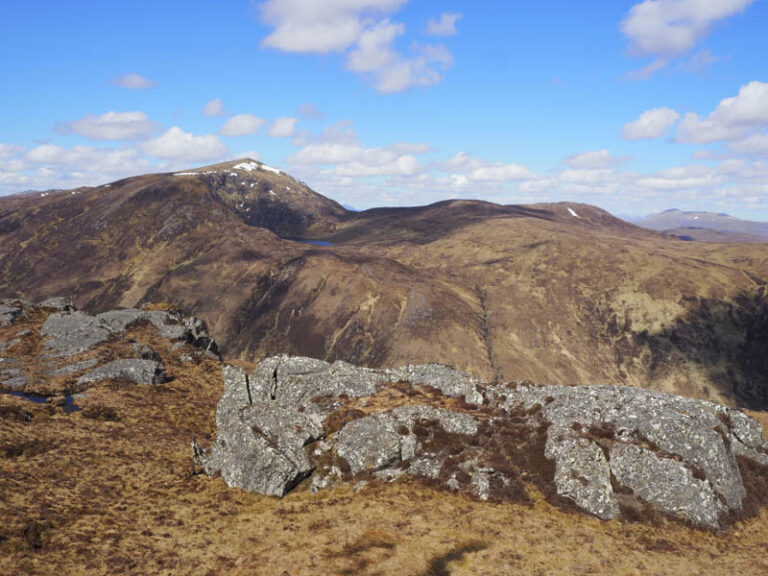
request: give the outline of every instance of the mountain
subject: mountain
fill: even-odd
[[[633,223],[646,228],[659,231],[685,239],[708,242],[768,242],[768,222],[762,222],[743,220],[721,213],[686,211],[671,209],[663,212],[634,220]]]
[[[689,243],[628,224],[595,207],[572,203],[508,206],[458,199],[416,208],[384,208],[352,213],[281,171],[247,159],[176,173],[144,175],[99,187],[0,198],[0,294],[38,301],[61,293],[73,299],[79,308],[95,313],[113,308],[164,302],[204,318],[226,357],[252,361],[282,352],[333,361],[339,359],[370,367],[442,362],[484,379],[532,380],[540,384],[623,384],[658,389],[725,403],[761,408],[768,406],[768,357],[768,253],[758,245]]]

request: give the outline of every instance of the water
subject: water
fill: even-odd
[[[11,391],[2,393],[21,398],[39,404],[46,404],[49,397],[19,392],[9,392]],[[72,413],[81,410],[81,408],[75,404],[75,395],[67,395],[63,408],[66,413]]]
[[[302,243],[309,244],[326,247],[331,247],[335,245],[330,242],[321,240],[301,239],[294,239],[294,241]]]

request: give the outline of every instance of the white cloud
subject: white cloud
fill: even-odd
[[[221,98],[215,98],[206,104],[203,109],[203,115],[210,117],[221,117],[225,115],[225,111],[223,102]]]
[[[366,73],[376,71],[390,66],[398,59],[398,55],[392,48],[393,41],[405,32],[405,25],[401,23],[393,23],[385,19],[362,32],[358,39],[356,48],[347,55],[347,66],[351,71]]]
[[[162,135],[143,144],[141,149],[148,155],[158,158],[181,162],[193,162],[219,160],[227,155],[227,148],[214,134],[198,136],[185,132],[175,125]]]
[[[714,169],[703,165],[691,165],[670,168],[637,179],[636,184],[640,187],[656,190],[676,190],[710,188],[714,185],[722,183],[723,179]]]
[[[429,19],[427,26],[427,34],[438,36],[449,36],[457,34],[456,26],[456,22],[462,18],[464,14],[458,13],[451,13],[447,12],[441,14],[439,20],[433,19]]]
[[[281,117],[274,120],[269,130],[268,134],[270,137],[283,138],[288,138],[296,135],[296,124],[298,120],[292,117]]]
[[[625,125],[623,132],[623,138],[629,140],[652,139],[664,136],[680,117],[679,113],[672,109],[668,108],[656,108],[645,112],[636,120]]]
[[[145,90],[156,86],[156,82],[136,73],[129,73],[122,76],[111,79],[112,83],[129,89],[138,90]]]
[[[440,166],[443,171],[452,173],[452,179],[454,184],[463,182],[467,183],[471,181],[478,182],[488,181],[499,182],[507,182],[533,179],[538,177],[526,167],[522,165],[514,163],[490,162],[475,158],[463,151],[456,154]],[[461,174],[467,178],[460,178]]]
[[[326,127],[321,135],[313,139],[302,148],[287,159],[288,163],[292,164],[300,168],[304,166],[333,166],[323,172],[339,177],[410,176],[418,175],[424,169],[415,155],[429,153],[433,150],[428,144],[403,142],[381,147],[367,148],[360,143],[355,132],[351,130],[349,122],[342,122]]]
[[[702,143],[737,140],[745,138],[750,134],[768,125],[768,83],[754,81],[741,87],[737,96],[723,99],[709,116],[702,118],[694,113],[689,113],[684,117],[677,130],[676,139],[681,142]]]
[[[254,134],[259,131],[261,127],[265,124],[264,120],[252,114],[241,114],[229,118],[220,129],[219,134],[226,136],[244,136]]]
[[[371,80],[376,89],[385,93],[400,92],[414,86],[430,86],[440,81],[444,72],[453,64],[453,58],[444,46],[411,44],[411,54],[402,54],[394,48],[394,41],[406,32],[405,24],[390,21],[387,16],[397,11],[408,0],[268,0],[260,5],[261,20],[275,28],[264,40],[263,45],[290,52],[311,53],[324,53],[335,52],[346,53],[346,68]]]
[[[631,7],[629,14],[621,23],[621,30],[629,41],[629,54],[636,56],[656,58],[655,69],[649,69],[646,77],[665,65],[672,59],[687,53],[709,34],[715,24],[744,10],[752,4],[755,0],[645,0]]]
[[[735,153],[759,156],[768,156],[768,133],[761,133],[759,134],[755,134],[743,140],[731,143],[728,147]]]
[[[259,5],[262,21],[274,27],[274,31],[263,40],[264,45],[290,52],[309,52],[318,53],[343,52],[357,41],[365,26],[365,21],[374,16],[395,13],[408,0],[267,0]]]
[[[415,86],[430,86],[438,83],[442,80],[444,72],[453,65],[453,58],[451,54],[445,47],[437,45],[423,45],[413,44],[412,49],[413,54],[410,58],[399,57],[388,66],[376,70],[373,74],[374,84],[377,89],[384,93],[394,93],[403,91]]]
[[[56,128],[59,133],[66,134],[75,133],[94,140],[133,140],[146,137],[156,131],[159,126],[150,120],[146,114],[138,111],[128,112],[117,112],[111,111],[101,115],[88,115],[72,122],[59,124]]]
[[[585,169],[596,169],[612,167],[624,164],[632,159],[631,157],[623,156],[620,157],[612,156],[609,150],[603,149],[604,150],[587,151],[569,156],[564,159],[564,163],[574,168]]]
[[[134,148],[97,148],[86,146],[78,146],[66,148],[51,144],[43,144],[25,153],[23,159],[26,164],[17,166],[17,176],[26,186],[39,189],[48,188],[65,188],[81,186],[92,186],[127,176],[145,173],[153,169],[153,165]],[[37,166],[32,172],[29,165]]]

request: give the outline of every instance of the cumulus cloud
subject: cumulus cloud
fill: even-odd
[[[741,87],[737,96],[723,99],[711,114],[703,118],[694,113],[687,113],[677,129],[676,138],[679,142],[699,143],[739,140],[768,125],[768,83],[754,81]]]
[[[269,136],[279,138],[288,138],[296,135],[296,124],[298,120],[292,117],[280,117],[273,121],[268,133]]]
[[[149,172],[153,167],[152,163],[135,148],[97,148],[88,146],[62,147],[52,144],[42,144],[23,154],[23,165],[17,166],[17,177],[22,180],[26,186],[40,189],[53,187],[64,188],[98,184],[124,177]]]
[[[362,32],[356,48],[349,53],[347,59],[347,69],[369,76],[378,90],[387,93],[402,91],[412,86],[428,86],[440,81],[445,70],[453,64],[453,57],[443,46],[413,44],[411,57],[405,58],[392,47],[396,38],[404,33],[405,25],[384,20]]]
[[[564,163],[573,168],[584,169],[597,169],[618,166],[626,163],[633,158],[626,156],[613,156],[607,148],[602,150],[588,151],[569,156],[564,159]]]
[[[346,69],[366,76],[378,90],[385,93],[399,92],[415,86],[430,86],[440,81],[444,73],[453,63],[453,58],[444,46],[412,44],[410,53],[406,56],[394,48],[394,41],[406,32],[405,24],[390,21],[388,17],[401,8],[408,0],[267,0],[260,5],[261,20],[275,29],[262,42],[266,46],[289,52],[326,54],[332,52],[346,53]],[[450,14],[445,27],[450,23]]]
[[[743,11],[752,4],[754,0],[645,0],[632,7],[620,26],[623,33],[629,41],[628,51],[631,55],[643,57],[655,57],[655,63],[647,72],[646,77],[667,64],[671,60],[688,52],[709,34],[714,25],[723,20]]]
[[[218,160],[227,155],[227,148],[214,134],[198,136],[185,132],[178,127],[174,126],[160,136],[144,143],[141,148],[147,154],[154,157],[169,160],[183,162],[194,162]]]
[[[225,111],[223,102],[221,98],[215,98],[206,104],[203,109],[203,115],[210,117],[221,117],[225,115]]]
[[[117,112],[111,111],[101,115],[88,115],[74,121],[57,125],[56,130],[62,134],[78,134],[94,140],[134,140],[143,138],[148,136],[157,130],[159,126],[150,120],[146,114],[138,111],[128,112]]]
[[[442,13],[439,19],[430,19],[427,24],[427,34],[437,36],[449,36],[457,34],[456,25],[457,21],[463,17],[463,14],[446,12],[447,13]]]
[[[755,134],[743,140],[731,143],[729,147],[734,153],[743,154],[758,156],[768,156],[768,133],[762,133],[760,134]]]
[[[659,138],[665,135],[674,124],[678,121],[680,117],[679,113],[672,109],[668,108],[656,108],[645,112],[636,120],[625,125],[623,131],[623,138],[629,140],[635,140]]]
[[[408,0],[267,0],[259,5],[262,22],[275,28],[263,41],[264,45],[289,52],[318,53],[341,52],[347,49],[357,41],[365,26],[364,21],[372,17],[391,14],[397,11]]]
[[[523,165],[515,163],[489,162],[474,157],[463,151],[456,154],[441,166],[441,170],[453,173],[451,177],[454,184],[489,181],[505,182],[535,179],[536,175]]]
[[[257,133],[265,123],[264,120],[252,114],[241,114],[229,118],[219,130],[219,134],[226,136],[244,136]]]
[[[421,172],[424,168],[415,156],[429,152],[433,149],[425,143],[395,143],[387,146],[368,148],[361,144],[348,122],[340,122],[325,128],[323,132],[287,159],[289,163],[299,167],[306,166],[331,166],[323,171],[338,177],[404,176],[413,176]]]
[[[122,87],[135,90],[144,90],[152,88],[156,86],[156,82],[136,73],[129,73],[112,79],[111,82]]]

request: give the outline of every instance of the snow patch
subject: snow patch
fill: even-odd
[[[174,176],[195,176],[199,174],[196,172],[180,172],[178,173],[174,173]]]
[[[567,209],[571,216],[575,217],[576,218],[580,218],[579,216],[572,208],[568,207],[567,208]]]
[[[259,164],[255,162],[241,162],[232,167],[236,170],[242,170],[250,172],[259,169]]]
[[[273,196],[277,196],[277,195],[273,190],[269,190],[269,194]]]
[[[261,169],[277,174],[282,174],[283,172],[282,170],[275,168],[269,166],[265,164],[261,164]]]

